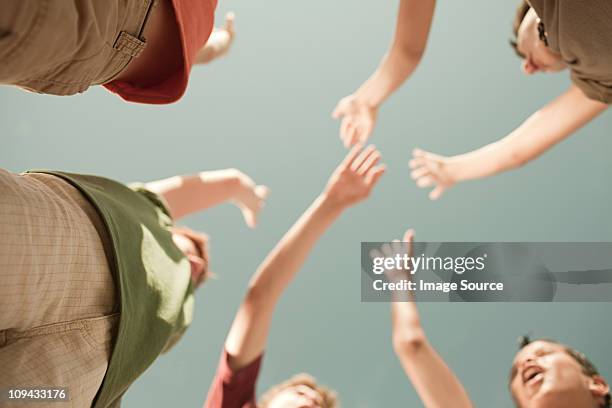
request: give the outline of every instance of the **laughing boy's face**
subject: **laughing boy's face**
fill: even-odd
[[[510,381],[510,388],[518,408],[565,408],[599,407],[607,385],[599,376],[589,377],[576,359],[571,356],[563,345],[545,341],[535,341],[522,348],[516,355],[513,363]],[[603,384],[597,382],[601,380]]]

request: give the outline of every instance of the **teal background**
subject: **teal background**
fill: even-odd
[[[179,103],[168,106],[128,105],[99,87],[75,97],[41,96],[6,87],[0,88],[0,163],[11,171],[45,168],[104,175],[124,181],[147,180],[208,169],[238,167],[273,190],[256,231],[245,227],[238,210],[226,204],[188,219],[186,224],[211,234],[212,268],[220,276],[198,292],[195,324],[175,349],[158,361],[130,390],[123,401],[126,407],[162,406],[201,407],[225,336],[248,279],[260,261],[317,194],[345,152],[337,136],[339,124],[329,117],[338,99],[354,90],[373,70],[389,44],[394,28],[397,3],[312,0],[308,2],[232,0],[219,4],[219,22],[227,10],[236,11],[237,40],[228,58],[194,70],[187,94]],[[306,371],[337,390],[345,407],[373,407],[421,406],[391,349],[388,304],[360,303],[359,250],[361,241],[383,241],[399,237],[407,226],[415,227],[418,239],[429,241],[612,241],[610,166],[612,115],[608,112],[543,157],[521,169],[486,180],[459,185],[435,203],[409,179],[408,159],[415,145],[442,154],[457,154],[499,139],[568,86],[568,74],[522,76],[517,59],[507,45],[515,3],[474,0],[469,3],[446,1],[438,4],[427,52],[415,76],[383,106],[372,141],[380,148],[390,169],[369,201],[349,210],[325,235],[278,306],[259,387],[260,391],[298,372]],[[510,407],[506,381],[517,337],[524,333],[557,338],[587,352],[605,375],[612,379],[610,304],[420,304],[421,316],[431,341],[461,379],[479,407]]]

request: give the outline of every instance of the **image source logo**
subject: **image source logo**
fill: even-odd
[[[605,302],[612,301],[612,243],[488,243],[484,242],[414,243],[412,253],[408,253],[405,244],[378,242],[361,242],[361,297],[363,302],[380,302],[402,299],[401,295],[412,294],[419,301],[484,302],[554,302],[573,301]]]

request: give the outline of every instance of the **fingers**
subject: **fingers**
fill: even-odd
[[[234,28],[235,14],[232,12],[228,12],[225,17],[225,28],[228,32],[233,34],[234,32]]]
[[[251,209],[245,208],[242,211],[245,222],[249,228],[255,228],[257,225],[257,219],[256,215]]]
[[[385,172],[387,167],[383,164],[373,167],[366,175],[366,183],[369,188],[369,189],[373,188]]]
[[[375,185],[386,170],[386,165],[377,165],[381,158],[380,152],[376,149],[374,145],[370,145],[363,149],[360,143],[353,147],[341,165],[345,169],[349,169],[365,179],[366,184],[370,189]]]
[[[430,158],[430,154],[429,153],[417,148],[415,148],[412,153],[413,157],[409,162],[409,165],[412,170],[420,168],[418,167],[426,166]]]
[[[391,242],[391,246],[393,250],[393,252],[398,254],[403,252],[404,250],[402,243],[398,240],[396,239]]]
[[[423,159],[418,159],[414,158],[409,161],[409,167],[414,170],[425,165],[425,160]]]
[[[360,121],[353,120],[349,130],[345,136],[344,141],[344,147],[352,146],[356,143],[363,142],[368,136],[367,127],[364,126],[364,124],[359,122]]]
[[[332,113],[332,118],[334,119],[338,119],[346,114],[346,107],[345,99],[347,98],[342,98],[337,104]]]
[[[245,200],[239,204],[239,206],[242,212],[245,222],[249,228],[255,228],[257,225],[257,218],[260,211],[265,205],[265,201],[271,191],[266,185],[258,185],[253,188],[252,193],[247,200]]]
[[[371,132],[373,128],[373,123],[368,121],[360,121],[346,117],[343,120],[349,122],[344,129],[344,133],[341,134],[341,138],[347,148],[357,143],[362,143],[367,139]],[[343,129],[341,128],[341,133]]]
[[[442,186],[438,185],[437,187],[432,190],[429,194],[429,198],[432,200],[436,200],[443,194],[446,189],[444,186]]]
[[[344,117],[341,125],[340,132],[340,137],[343,142],[344,147],[347,148],[352,146],[360,142],[363,138],[363,133],[361,125],[357,124],[352,118],[348,117]]]
[[[376,152],[376,149],[374,145],[370,145],[361,151],[361,152],[354,160],[351,165],[351,170],[358,172],[363,164],[368,160],[370,156]]]
[[[344,144],[347,148],[354,145],[359,139],[360,129],[359,125],[355,124],[356,123],[351,122],[349,126],[346,134],[344,140]]]
[[[384,256],[389,257],[393,256],[396,254],[400,254],[404,253],[405,249],[403,244],[406,243],[410,246],[412,244],[414,236],[414,229],[409,229],[405,232],[402,242],[396,239],[389,243],[385,243],[381,246],[380,250],[374,249],[370,251],[370,257],[380,257]]]
[[[257,197],[261,200],[266,200],[270,193],[270,188],[264,185],[259,185],[255,187],[255,193]]]
[[[341,168],[347,169],[351,168],[352,164],[357,157],[360,153],[362,149],[363,146],[360,144],[358,144],[353,147],[345,157],[344,159],[340,165]]]
[[[340,128],[340,136],[343,140],[345,138],[347,133],[349,129],[352,125],[352,123],[350,119],[346,117],[345,116],[342,120]]]
[[[423,167],[427,168],[430,172],[435,173],[440,170],[439,169],[442,158],[444,157],[416,148],[413,151],[413,159],[410,160],[409,164],[411,169],[417,169]]]
[[[431,200],[437,200],[449,186],[446,182],[443,181],[443,177],[441,174],[440,161],[444,158],[417,148],[412,151],[413,157],[408,164],[411,169],[411,178],[415,180],[417,187],[424,188],[435,186],[435,187],[428,195]]]
[[[359,168],[357,172],[362,176],[372,169],[379,162],[381,158],[381,156],[380,152],[376,150],[371,154],[369,156]]]
[[[416,181],[420,178],[431,174],[430,173],[429,168],[421,166],[423,167],[418,167],[414,170],[412,171],[410,175],[412,179]]]
[[[435,180],[432,176],[426,175],[416,180],[416,183],[418,187],[423,188],[430,187],[434,185],[435,184]]]
[[[415,232],[412,228],[407,230],[404,234],[403,238],[403,242],[406,244],[406,248],[409,256],[412,257],[413,255],[413,245]]]
[[[381,250],[376,249],[372,249],[369,254],[371,259],[378,258],[382,258],[383,256],[383,254],[379,251]]]
[[[343,114],[340,104],[338,104],[334,109],[331,115],[332,118],[335,119],[339,119]]]
[[[413,228],[406,230],[403,237],[403,242],[411,244],[413,243],[415,232]]]
[[[366,122],[368,123],[364,123],[360,129],[360,132],[357,141],[359,142],[363,142],[367,140],[371,134],[374,126],[374,122]]]
[[[342,118],[342,122],[340,128],[339,136],[346,148],[350,147],[357,143],[365,141],[369,136],[374,126],[376,113],[374,109],[365,105],[357,100],[352,94],[339,101],[332,113],[332,118],[337,119]]]

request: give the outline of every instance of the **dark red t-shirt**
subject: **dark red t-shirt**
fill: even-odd
[[[247,366],[237,371],[233,371],[229,366],[228,361],[229,356],[224,349],[216,373],[208,393],[207,399],[204,408],[256,408],[256,383],[259,373],[263,355],[259,357]]]
[[[162,82],[154,86],[143,88],[137,87],[126,81],[113,81],[103,85],[109,90],[127,101],[151,104],[165,104],[174,102],[182,97],[186,89],[191,69],[197,53],[208,40],[214,27],[214,14],[217,4],[217,0],[172,0],[175,15],[181,42],[183,62],[182,69]]]

